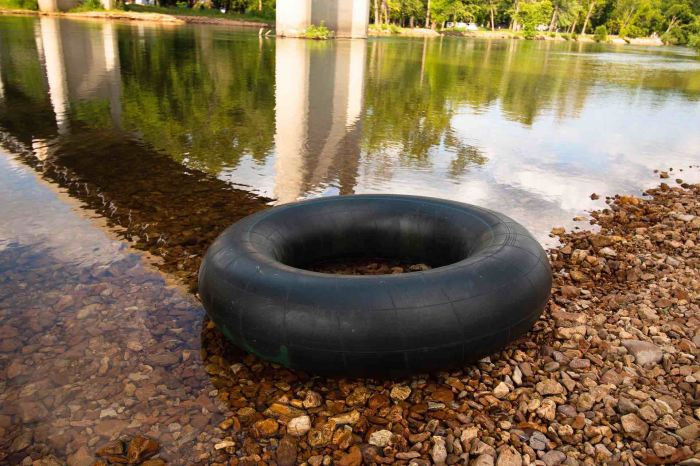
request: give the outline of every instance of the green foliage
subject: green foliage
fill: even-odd
[[[72,12],[100,11],[105,10],[99,0],[85,0],[76,7],[70,10]]]
[[[700,49],[700,34],[694,34],[690,36],[689,35],[688,44],[691,47],[697,48],[699,51]]]
[[[309,39],[322,40],[326,40],[334,37],[334,32],[326,27],[323,21],[318,26],[311,24],[305,31],[303,37]]]
[[[523,35],[525,39],[529,40],[533,40],[536,36],[536,32],[534,28],[530,25],[525,25],[524,29],[523,30]]]
[[[597,42],[607,42],[608,38],[608,33],[607,29],[605,25],[601,25],[595,28],[594,39]]]
[[[226,13],[222,13],[219,9],[204,7],[201,2],[196,3],[192,8],[188,8],[188,4],[184,1],[167,6],[148,6],[133,4],[125,4],[123,8],[127,11],[176,15],[198,16],[215,17],[229,19],[239,19],[249,21],[269,22],[274,19],[274,10],[270,13],[265,10],[261,13],[254,11],[247,11],[242,13],[235,11],[230,11]]]
[[[565,41],[569,41],[571,39],[571,35],[567,33],[562,33],[561,36]]]
[[[533,34],[538,26],[544,24],[548,25],[552,15],[553,7],[552,3],[548,0],[541,0],[543,1],[522,4],[518,13],[518,17],[520,22],[523,26],[526,36]]]
[[[636,38],[645,36],[645,31],[640,27],[636,25],[632,24],[620,30],[619,34],[621,37],[632,38]]]
[[[689,43],[689,36],[683,28],[675,26],[677,27],[673,27],[661,36],[662,41],[666,44],[673,45],[681,45]]]
[[[38,10],[38,4],[37,0],[0,0],[0,9],[17,10]]]

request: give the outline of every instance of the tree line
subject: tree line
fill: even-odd
[[[572,34],[592,34],[597,28],[605,34],[612,34],[628,38],[659,36],[668,44],[684,44],[695,41],[700,47],[700,0],[370,0],[370,17],[373,23],[382,27],[422,27],[443,30],[449,22],[473,23],[485,29],[531,33],[537,30]],[[274,16],[275,0],[189,0],[194,4],[202,1],[216,8],[243,13],[251,13],[269,17]],[[161,0],[161,4],[172,2],[177,0]]]
[[[604,26],[607,33],[632,38],[656,35],[663,37],[666,42],[676,44],[686,44],[692,35],[700,33],[700,0],[372,0],[371,14],[375,24],[394,24],[404,27],[419,26],[431,28],[444,28],[447,22],[461,22],[474,23],[490,30],[507,29],[512,31],[545,30],[549,32],[562,32],[572,34],[584,34],[591,33],[600,26]]]

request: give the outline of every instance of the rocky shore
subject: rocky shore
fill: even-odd
[[[129,295],[112,286],[109,294],[81,299],[103,301],[95,329],[81,342],[78,321],[81,308],[52,293],[76,345],[68,354],[91,354],[92,367],[110,400],[91,397],[88,404],[79,402],[77,387],[90,388],[76,376],[83,370],[69,364],[72,387],[60,389],[63,379],[57,375],[50,379],[54,392],[39,404],[67,408],[51,413],[58,431],[46,433],[34,408],[10,409],[0,415],[0,427],[9,437],[3,448],[24,447],[53,432],[52,443],[35,451],[54,454],[60,449],[61,426],[73,425],[83,433],[71,440],[68,465],[118,464],[128,460],[128,451],[137,437],[140,447],[154,437],[165,452],[188,447],[187,459],[165,455],[170,464],[268,465],[463,464],[475,466],[700,464],[700,317],[698,299],[700,292],[700,185],[687,185],[678,179],[673,188],[663,183],[643,197],[619,196],[608,200],[608,208],[592,213],[593,230],[552,230],[562,244],[550,252],[554,280],[552,300],[532,331],[500,352],[460,370],[397,380],[350,380],[321,378],[285,369],[242,353],[228,344],[209,321],[202,323],[201,348],[196,358],[191,342],[170,343],[184,338],[182,322],[169,329],[156,314],[149,317],[150,341],[147,345],[111,325],[106,306]],[[33,377],[27,367],[48,359],[42,353],[22,355],[24,367],[0,365],[8,381]],[[30,388],[9,384],[4,406],[32,396],[44,386],[36,382]],[[118,339],[101,337],[101,326],[133,343],[120,354]],[[60,453],[46,462],[31,454],[23,464],[64,464]],[[108,342],[117,361],[103,362],[99,349]],[[186,389],[169,398],[177,384],[171,372],[187,379]],[[6,316],[0,330],[11,333],[15,316]],[[158,445],[149,444],[149,462],[159,461]],[[209,379],[201,384],[196,373],[203,369]],[[128,430],[129,438],[111,444]],[[119,375],[119,365],[133,372]],[[4,458],[22,458],[24,454],[12,453]],[[160,381],[149,380],[148,374],[157,374]],[[114,448],[122,453],[103,456]],[[26,295],[35,304],[39,295]],[[51,341],[59,353],[60,340]],[[170,312],[163,305],[159,315]],[[185,319],[185,307],[177,314]],[[667,183],[671,175],[660,174]],[[0,351],[18,351],[4,346]],[[11,334],[2,341],[14,341]]]
[[[462,370],[399,381],[325,380],[294,373],[248,357],[232,365],[217,356],[227,344],[215,337],[207,339],[206,358],[219,398],[233,408],[222,425],[212,460],[224,464],[328,465],[391,464],[467,464],[475,466],[566,465],[616,464],[621,465],[700,464],[700,350],[699,275],[700,185],[670,187],[663,183],[643,198],[622,195],[609,200],[609,208],[591,214],[599,232],[554,230],[562,245],[549,253],[554,272],[553,296],[545,313],[530,334],[496,354]]]

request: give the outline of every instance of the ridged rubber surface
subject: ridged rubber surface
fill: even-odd
[[[542,312],[550,294],[551,270],[544,250],[525,228],[502,214],[466,204],[423,197],[391,195],[359,195],[316,199],[276,207],[245,218],[228,228],[210,247],[200,267],[199,291],[206,310],[219,329],[236,345],[265,359],[293,368],[320,374],[350,376],[397,376],[452,368],[497,351],[513,339],[527,332]],[[403,253],[426,261],[435,256],[438,262],[448,261],[451,255],[462,255],[462,260],[427,271],[393,275],[355,276],[322,274],[285,265],[351,253],[364,253],[368,256],[401,257]]]

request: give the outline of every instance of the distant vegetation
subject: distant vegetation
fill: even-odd
[[[595,35],[596,40],[607,40],[608,34],[629,38],[647,37],[655,35],[670,44],[697,44],[700,33],[700,0],[498,0],[371,0],[371,16],[375,24],[396,24],[403,27],[418,26],[442,29],[450,22],[474,23],[484,29],[518,31],[528,38],[533,38],[539,33],[553,33],[569,34],[565,38],[576,38],[578,34],[590,34],[602,27],[606,35]]]
[[[605,25],[601,25],[595,28],[594,39],[597,42],[605,42],[608,40],[608,36],[607,29]]]
[[[312,24],[306,29],[304,33],[304,37],[308,39],[324,40],[329,39],[334,37],[334,32],[325,26],[324,22],[321,22],[321,24],[317,26]]]
[[[101,11],[104,10],[100,0],[85,0],[74,8],[69,11],[73,12]]]
[[[37,0],[0,0],[0,9],[21,10],[38,10],[38,4]]]
[[[232,19],[243,19],[249,21],[254,21],[267,22],[274,21],[274,12],[270,15],[264,12],[262,14],[255,11],[240,12],[231,10],[224,12],[218,9],[202,7],[190,7],[187,2],[176,2],[178,3],[170,6],[147,6],[132,4],[125,5],[125,11],[156,13],[177,15],[216,17]]]
[[[157,9],[164,9],[160,12],[173,14],[174,7],[178,10],[175,14],[183,14],[184,9],[188,15],[192,14],[210,16],[232,15],[249,19],[255,19],[274,20],[275,16],[275,0],[158,0],[158,7],[142,7],[140,8],[148,8],[148,12]],[[139,11],[132,8],[137,5],[129,5],[127,8],[133,11]]]

